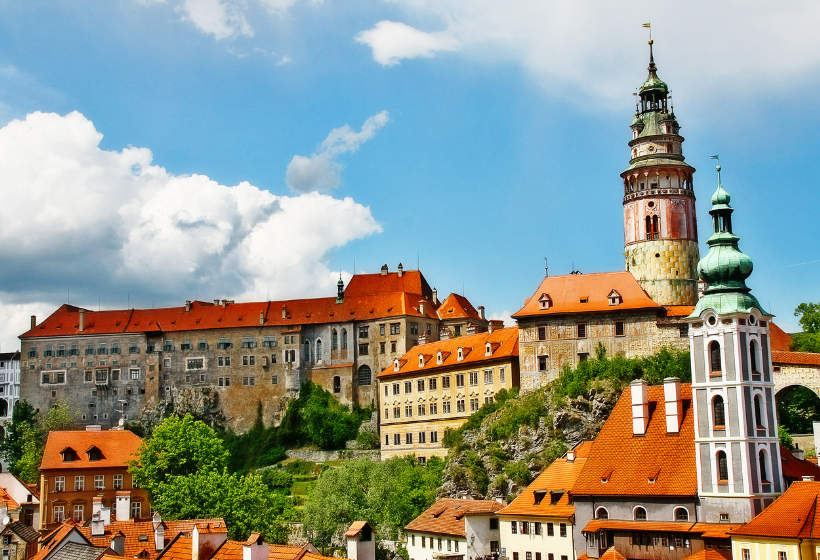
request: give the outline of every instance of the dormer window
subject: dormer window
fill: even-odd
[[[534,493],[534,502],[535,506],[540,504],[547,493],[547,490],[535,490]]]
[[[86,452],[88,456],[89,461],[99,461],[103,458],[101,450],[95,446],[91,446]]]
[[[400,370],[400,364],[399,359],[395,359],[394,362],[394,371],[397,372]]]
[[[440,351],[438,351],[436,357],[436,363],[438,364],[442,364],[443,361],[442,356],[442,352]]]
[[[458,361],[462,361],[464,358],[464,356],[463,347],[459,347],[457,353],[457,359]]]
[[[545,293],[540,296],[539,300],[540,310],[546,310],[552,307],[552,301],[548,294]]]
[[[488,356],[492,355],[492,346],[488,341],[485,346],[485,355]]]
[[[622,296],[614,289],[608,294],[609,306],[616,306],[622,304],[623,302]]]
[[[580,298],[580,303],[584,304],[588,303],[589,299],[588,295]]]
[[[425,363],[424,356],[421,354],[419,354],[418,359],[418,367],[424,367]]]
[[[76,452],[71,448],[69,447],[64,449],[61,453],[64,462],[75,462]]]

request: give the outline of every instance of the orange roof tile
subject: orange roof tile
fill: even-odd
[[[694,309],[694,306],[683,306],[679,305],[675,306],[667,305],[663,306],[666,311],[666,317],[685,317],[691,314]]]
[[[269,560],[331,560],[330,558],[314,553],[315,547],[308,543],[302,546],[277,545],[269,544]],[[188,536],[178,535],[157,558],[161,560],[190,560],[192,556],[192,537]],[[235,541],[226,540],[213,555],[211,560],[243,560],[243,543]]]
[[[475,367],[480,363],[501,358],[518,356],[518,327],[512,327],[493,331],[443,340],[414,347],[399,359],[401,368],[396,372],[395,367],[391,365],[378,374],[376,378],[383,379],[423,371],[428,371],[456,366]],[[486,342],[499,343],[490,356],[485,356]],[[425,367],[419,367],[418,354],[433,357],[425,360]],[[458,362],[458,348],[463,348],[465,354],[462,360]],[[443,359],[441,364],[437,364],[436,355],[441,350]]]
[[[483,321],[474,307],[465,297],[452,292],[442,303],[437,310],[438,315],[442,320],[447,319],[470,319],[478,321]]]
[[[785,447],[781,445],[780,449],[782,461],[782,469],[783,475],[786,479],[795,480],[801,480],[803,476],[814,476],[816,481],[820,481],[820,468],[817,464],[805,459],[803,460],[797,458]]]
[[[490,500],[466,500],[445,498],[438,501],[412,521],[405,527],[405,531],[414,531],[461,536],[466,536],[466,532],[464,516],[468,514],[492,513],[502,509],[503,505],[498,502]]]
[[[598,519],[593,519],[581,530],[584,532],[595,532],[603,529],[608,530],[631,531],[665,532],[682,533],[690,533],[694,525],[694,522],[682,522],[668,521],[664,522],[650,521],[641,521]]]
[[[57,469],[79,469],[113,467],[124,467],[133,457],[142,442],[142,438],[127,430],[108,430],[104,431],[52,431],[48,435],[40,470]],[[97,461],[90,461],[86,451],[93,446],[97,447],[101,453],[101,459]],[[68,448],[74,449],[74,462],[63,462],[62,452]]]
[[[365,521],[354,521],[351,525],[346,531],[345,536],[349,538],[357,536],[361,531],[368,523]]]
[[[302,546],[288,545],[278,545],[270,544],[269,560],[293,560],[300,559],[308,550],[309,545]]]
[[[345,298],[349,297],[400,292],[419,294],[428,300],[432,300],[432,290],[420,271],[416,270],[404,271],[400,278],[396,272],[383,275],[378,273],[374,274],[358,274],[353,276],[344,291]]]
[[[614,547],[611,547],[605,551],[603,555],[601,555],[600,560],[627,560],[626,557],[619,553]]]
[[[14,500],[8,492],[4,488],[0,488],[0,503],[5,502],[6,506],[8,510],[15,510],[19,508],[20,504]]]
[[[774,323],[774,322],[769,321],[770,341],[771,350],[785,352],[789,351],[791,340],[791,335],[787,333]]]
[[[47,534],[40,540],[40,550],[30,560],[41,560],[47,556],[73,531],[78,528],[72,520],[68,520],[63,523]],[[83,538],[81,533],[81,538]]]
[[[577,458],[570,463],[565,456],[556,460],[546,469],[508,506],[497,513],[500,515],[519,515],[553,517],[568,517],[574,514],[574,507],[569,500],[569,495],[585,463],[591,447],[591,442],[582,442],[573,449]],[[554,504],[551,500],[551,492],[562,492]],[[540,498],[537,504],[535,498]]]
[[[641,287],[630,272],[610,272],[546,277],[532,296],[521,309],[511,316],[515,318],[550,315],[566,313],[617,311],[627,309],[661,309],[660,305],[653,301]],[[609,295],[615,289],[623,300],[619,305],[610,305]],[[546,294],[552,302],[548,309],[541,309],[539,299]]]
[[[703,538],[716,539],[729,539],[730,535],[729,532],[741,526],[741,524],[713,523],[708,523],[700,522],[694,524],[690,532],[695,533],[700,533]]]
[[[664,404],[664,386],[650,386],[647,391],[650,417],[646,434],[642,436],[633,435],[631,397],[631,387],[626,388],[594,442],[586,463],[574,487],[573,494],[580,495],[684,496],[695,496],[697,492],[691,384],[682,384],[683,417],[679,434],[667,434]]]
[[[21,335],[20,338],[110,334],[125,333],[157,333],[259,326],[260,312],[263,318],[263,326],[294,326],[404,316],[422,316],[419,307],[420,295],[408,292],[393,292],[370,295],[345,297],[343,303],[337,304],[335,297],[267,302],[229,303],[225,306],[195,300],[187,313],[185,307],[98,311],[84,310],[85,327],[83,333],[79,331],[80,308],[65,304],[34,328]],[[424,316],[433,319],[438,319],[431,302],[425,309]],[[287,317],[282,319],[283,306]]]
[[[692,555],[686,557],[684,560],[732,560],[732,550],[727,550],[705,549]]]
[[[89,519],[84,526],[77,529],[95,546],[108,546],[112,536],[119,532],[125,537],[124,550],[126,557],[134,557],[144,550],[147,551],[149,560],[154,559],[158,554],[155,548],[155,530],[153,521],[137,521],[132,519],[127,521],[117,521],[105,526],[104,536],[91,536],[91,525]],[[220,524],[224,525],[224,521],[221,517],[213,519],[181,520],[164,520],[165,529],[164,537],[166,544],[179,534],[189,535],[196,523]]]
[[[801,365],[820,365],[820,353],[799,352],[783,351],[772,351],[772,362],[776,364]]]
[[[820,486],[820,482],[799,481],[794,483],[768,507],[748,523],[732,531],[731,535],[765,536],[769,537],[799,539],[820,537]]]

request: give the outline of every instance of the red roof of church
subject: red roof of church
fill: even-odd
[[[438,308],[438,315],[442,320],[447,319],[461,319],[465,318],[479,321],[483,321],[474,307],[465,297],[452,292],[442,303]]]
[[[576,483],[573,491],[574,495],[623,496],[695,496],[697,492],[692,395],[691,384],[682,384],[683,416],[679,434],[667,434],[664,401],[664,386],[648,386],[649,420],[646,434],[641,436],[633,435],[631,396],[631,387],[626,388],[594,442],[585,466]]]
[[[820,537],[820,499],[820,482],[799,481],[792,484],[783,495],[777,498],[774,502],[748,523],[732,531],[731,535],[767,536],[765,537],[799,539]]]
[[[518,318],[524,317],[572,313],[615,311],[626,309],[662,309],[660,305],[653,301],[641,287],[630,272],[610,272],[606,273],[580,274],[548,277],[544,278],[539,287],[520,310],[511,316]],[[548,309],[541,309],[539,299],[546,295],[552,302]],[[617,305],[611,305],[609,297],[613,290],[620,296],[621,302]]]

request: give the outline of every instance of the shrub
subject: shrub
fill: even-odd
[[[527,486],[532,480],[532,476],[529,469],[524,461],[516,461],[518,462],[508,463],[504,469],[505,474],[519,486]]]

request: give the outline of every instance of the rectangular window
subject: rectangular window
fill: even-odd
[[[410,333],[412,335],[417,335],[419,331],[418,324],[416,323],[409,323]]]
[[[547,525],[547,536],[554,536],[554,525],[552,522],[548,522]]]
[[[418,442],[422,444],[425,443],[426,435],[426,433],[424,432],[419,432],[418,436]]]
[[[112,370],[111,375],[111,377],[112,381],[119,381],[120,379],[120,370]]]
[[[400,418],[401,413],[400,408],[401,407],[394,407],[393,410],[393,417],[396,418]]]
[[[528,550],[525,554],[525,556],[526,560],[532,560],[532,553],[529,551]]]
[[[411,405],[406,405],[405,408],[405,417],[409,417],[408,418],[412,417],[413,406]]]
[[[787,560],[787,552],[785,551],[780,550],[779,552],[778,550],[778,560]]]
[[[424,391],[425,382],[424,379],[419,379],[417,382],[417,389],[419,392]]]
[[[464,374],[456,374],[456,386],[459,387],[464,387]]]
[[[84,491],[84,476],[75,476],[74,485],[74,491]]]
[[[437,403],[433,402],[434,403],[430,403],[430,415],[436,415],[437,413]]]
[[[254,386],[255,384],[255,377],[253,376],[247,376],[243,377],[243,385],[246,386]]]
[[[404,384],[404,390],[405,394],[413,393],[412,392],[412,382],[410,381],[405,381]]]
[[[358,329],[359,339],[368,338],[368,326],[360,326]]]
[[[138,380],[140,377],[140,370],[138,369],[131,369],[130,372],[130,379],[133,380]]]
[[[431,431],[430,436],[430,442],[432,443],[436,443],[438,440],[438,435],[437,431]]]
[[[129,353],[133,354],[138,353],[139,353],[139,348],[137,343],[136,342],[132,342],[129,347]]]
[[[457,400],[457,412],[465,412],[466,409],[465,404],[465,400],[463,399],[459,399],[461,400]]]
[[[513,534],[517,534],[517,521],[513,521],[515,520],[511,521],[511,533]],[[516,554],[517,556],[517,553],[513,553]]]
[[[380,342],[380,352],[381,354],[385,354],[386,350],[386,343],[384,342]]]
[[[278,383],[278,375],[272,375],[271,383],[274,385],[277,385]]]
[[[547,330],[546,326],[541,326],[537,327],[537,339],[540,341],[545,341],[547,338]]]
[[[492,396],[486,396],[485,399],[484,404],[492,404],[494,401],[494,397]]]
[[[64,506],[60,505],[61,506],[54,506],[53,511],[53,523],[62,523],[65,521],[64,516]]]
[[[586,338],[586,327],[587,327],[586,323],[579,323],[576,325],[577,331],[577,338]]]
[[[400,434],[397,433],[395,434],[394,435],[394,445],[401,445]]]
[[[84,378],[85,382],[92,382],[93,378],[93,372],[90,370],[85,370],[84,374]]]
[[[490,370],[484,370],[484,383],[487,384],[492,384],[493,382],[493,372],[490,368]]]
[[[359,355],[369,355],[369,344],[365,343],[361,344],[359,344]]]
[[[252,348],[256,347],[256,341],[254,337],[243,337],[242,346],[242,348]]]
[[[443,414],[447,414],[451,413],[451,402],[449,401],[444,401],[442,404],[442,412]]]
[[[191,358],[187,360],[187,370],[201,369],[205,368],[204,367],[204,358]]]
[[[437,389],[437,378],[433,377],[428,380],[428,388],[431,392]]]
[[[131,507],[131,516],[133,519],[137,519],[141,518],[141,503],[139,502],[132,502]]]
[[[470,386],[477,386],[478,384],[478,371],[470,371],[469,374]]]
[[[123,475],[121,474],[117,474],[113,475],[113,487],[115,490],[119,490],[123,488]]]
[[[104,475],[95,475],[94,478],[94,489],[97,490],[104,489]]]
[[[470,408],[471,412],[476,412],[479,408],[479,399],[477,398],[471,398],[470,401]]]
[[[425,416],[426,414],[426,405],[424,404],[419,404],[418,407],[418,415],[421,416]]]
[[[625,333],[624,328],[624,322],[622,321],[616,321],[615,324],[615,336],[624,336]]]
[[[379,326],[380,336],[384,336],[385,334],[385,326],[384,324],[380,324]]]
[[[395,353],[396,351],[396,343],[395,341],[391,341],[391,353]]]
[[[559,525],[560,537],[567,537],[567,527],[566,523],[560,523]]]
[[[223,337],[218,339],[217,349],[228,349],[232,348],[232,343],[230,339],[230,338]]]
[[[54,491],[57,492],[61,492],[65,491],[65,477],[63,476],[56,476],[54,479]]]
[[[390,334],[393,335],[399,335],[400,333],[400,323],[391,323],[390,326]]]
[[[184,339],[182,344],[181,345],[181,350],[186,351],[186,350],[190,350],[192,349],[192,345],[191,344],[190,339]]]
[[[398,383],[393,383],[392,387],[393,389],[393,395],[399,395],[400,393],[400,384]]]
[[[537,535],[542,535],[542,523],[540,522],[535,522],[534,525],[534,534]]]
[[[421,547],[424,548],[425,548],[426,542],[426,536],[421,536]]]
[[[442,379],[442,385],[443,389],[449,389],[450,387],[450,376],[443,376]]]

